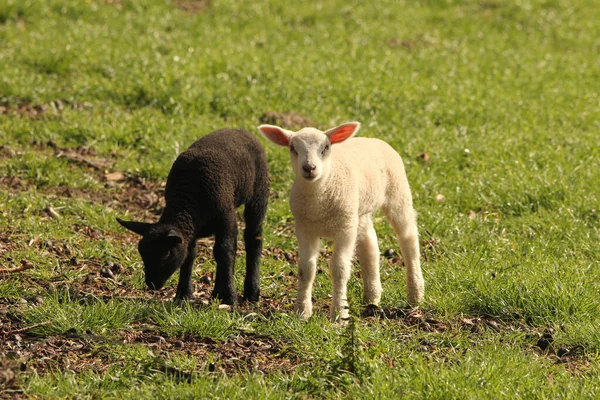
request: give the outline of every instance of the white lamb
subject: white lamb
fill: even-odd
[[[380,253],[371,215],[375,210],[382,209],[397,235],[407,272],[407,299],[410,304],[415,305],[422,299],[424,292],[424,283],[421,270],[416,214],[413,208],[412,198],[402,159],[392,147],[381,140],[369,138],[350,138],[360,129],[360,122],[349,122],[323,132],[314,128],[304,128],[297,132],[289,131],[273,125],[262,125],[257,127],[265,137],[276,144],[289,147],[292,165],[296,177],[291,191],[290,206],[295,219],[295,225],[299,248],[299,286],[295,308],[302,319],[308,319],[312,314],[311,294],[316,272],[316,262],[320,249],[320,237],[332,238],[334,242],[334,252],[329,266],[333,282],[333,296],[330,316],[332,320],[347,318],[347,285],[351,272],[351,263],[355,250],[359,261],[364,284],[364,299],[367,304],[378,305],[382,291],[379,272]]]

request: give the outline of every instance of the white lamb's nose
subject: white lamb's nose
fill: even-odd
[[[313,172],[316,168],[316,166],[311,164],[304,164],[302,168],[305,172],[309,173]]]

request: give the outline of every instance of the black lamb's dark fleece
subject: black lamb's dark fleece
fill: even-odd
[[[213,298],[219,298],[224,304],[234,304],[237,296],[233,282],[233,273],[237,244],[236,208],[245,204],[244,216],[246,224],[244,235],[246,251],[246,274],[244,286],[244,298],[250,301],[257,301],[259,297],[259,264],[262,247],[262,226],[267,207],[269,191],[268,169],[264,149],[258,140],[247,131],[236,129],[221,129],[205,136],[195,142],[175,160],[168,177],[165,192],[166,206],[158,222],[153,224],[118,220],[123,226],[143,236],[137,247],[143,259],[147,285],[151,288],[159,289],[177,269],[181,268],[176,299],[192,298],[193,288],[191,279],[193,263],[196,253],[196,239],[215,235],[214,254],[217,266]]]

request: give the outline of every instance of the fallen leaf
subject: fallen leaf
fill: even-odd
[[[426,163],[430,161],[430,155],[426,152],[424,152],[418,155],[419,160],[420,159],[422,159],[422,161]]]
[[[125,176],[122,172],[118,171],[114,171],[116,172],[110,172],[105,174],[105,179],[110,182],[119,182],[125,180]]]

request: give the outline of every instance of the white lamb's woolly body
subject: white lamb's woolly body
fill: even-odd
[[[355,252],[358,258],[364,283],[364,295],[366,303],[377,305],[381,297],[381,286],[379,274],[379,250],[371,214],[381,208],[397,234],[407,271],[407,293],[409,303],[416,304],[423,298],[424,287],[419,258],[418,233],[410,189],[401,157],[391,146],[381,140],[368,138],[348,138],[355,134],[361,124],[347,123],[324,132],[311,128],[306,128],[294,133],[271,125],[263,125],[258,128],[268,139],[278,144],[290,147],[293,168],[296,175],[290,198],[290,206],[295,219],[296,231],[299,247],[299,284],[296,308],[301,317],[305,319],[312,315],[311,293],[316,271],[316,262],[320,248],[320,238],[331,238],[334,242],[334,250],[330,265],[333,287],[332,319],[347,317],[347,303],[346,288],[351,272],[351,262]]]

